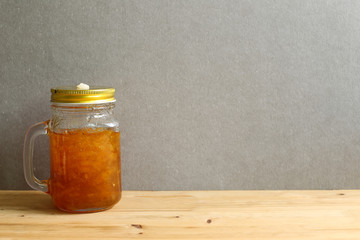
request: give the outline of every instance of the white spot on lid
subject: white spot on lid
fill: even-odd
[[[88,90],[90,88],[89,85],[83,83],[79,83],[81,84],[77,85],[77,90]]]

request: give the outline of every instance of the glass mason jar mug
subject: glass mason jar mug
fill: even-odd
[[[50,120],[36,124],[30,127],[25,137],[23,156],[24,160],[24,172],[27,183],[33,188],[50,194],[54,203],[59,209],[69,212],[95,212],[109,209],[119,201],[121,197],[120,135],[119,125],[112,114],[115,106],[114,89],[105,87],[93,87],[83,90],[72,87],[60,87],[51,89],[52,115]],[[33,150],[35,137],[43,134],[48,134],[50,142],[50,178],[46,180],[40,180],[35,177],[33,171]]]

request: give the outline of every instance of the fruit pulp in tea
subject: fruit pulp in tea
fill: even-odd
[[[49,131],[50,142],[51,174],[49,182],[49,191],[56,206],[63,210],[73,212],[83,211],[85,212],[100,211],[111,207],[119,201],[121,197],[121,182],[120,178],[121,174],[120,157],[120,133],[109,129],[79,129],[75,130],[69,130],[59,133]]]

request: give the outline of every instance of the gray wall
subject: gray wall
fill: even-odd
[[[113,86],[117,89],[117,118],[121,121],[122,141],[123,189],[154,190],[210,189],[315,189],[360,188],[359,162],[360,152],[360,1],[309,1],[298,0],[212,1],[205,0],[161,1],[0,1],[0,130],[0,189],[28,189],[22,174],[22,153],[23,137],[30,124],[50,118],[49,88],[60,85],[74,85],[80,82]],[[38,141],[36,152],[37,176],[44,178],[48,176],[48,140],[44,137]]]

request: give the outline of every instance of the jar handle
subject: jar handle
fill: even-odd
[[[47,180],[41,180],[37,179],[34,175],[33,160],[34,144],[35,138],[41,135],[47,135],[48,121],[45,122],[40,122],[31,126],[28,130],[25,136],[24,146],[23,151],[23,162],[25,179],[29,186],[36,190],[39,190],[48,193],[48,185]]]

